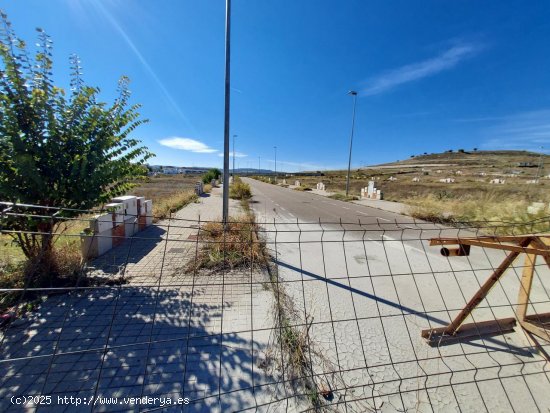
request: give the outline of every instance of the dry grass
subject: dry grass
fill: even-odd
[[[48,256],[43,256],[30,260],[11,261],[7,259],[0,262],[0,288],[42,288],[75,286],[82,272],[82,262],[79,243],[74,241],[74,237],[60,238],[56,242],[52,251]],[[0,294],[0,311],[9,311],[19,315],[29,309],[28,303],[38,297],[37,293],[26,293],[23,298],[19,292]],[[21,304],[17,305],[20,300]]]
[[[190,203],[195,202],[198,198],[194,193],[194,185],[201,180],[200,176],[190,176],[178,174],[179,175],[161,175],[150,177],[145,181],[141,182],[130,192],[130,195],[142,196],[153,201],[153,213],[155,222],[161,219],[167,218],[169,214],[177,211]]]
[[[233,199],[240,200],[250,199],[252,196],[252,194],[250,186],[242,181],[239,177],[235,176],[229,188],[229,197]]]
[[[178,192],[164,198],[160,198],[156,202],[153,202],[153,210],[154,222],[168,217],[170,214],[175,212],[187,205],[198,200],[198,196],[192,191],[185,191],[183,192]]]
[[[410,198],[405,201],[411,206],[410,215],[416,218],[428,221],[453,224],[470,223],[480,226],[490,225],[497,233],[518,233],[545,232],[550,231],[549,221],[542,219],[549,214],[544,211],[536,215],[527,214],[527,208],[530,202],[524,199],[514,198],[503,201],[499,194],[489,192],[479,197],[444,197],[433,195],[422,197]]]
[[[199,238],[201,246],[197,259],[189,263],[187,270],[193,272],[200,269],[215,270],[232,270],[238,268],[265,268],[265,245],[257,238],[257,225],[252,214],[246,214],[238,217],[231,218],[225,231],[222,223],[218,222],[211,222],[207,223],[201,227]]]
[[[550,180],[542,177],[539,184],[526,184],[538,175],[547,176],[550,165],[550,156],[542,157],[547,171],[542,173],[536,168],[520,168],[517,163],[526,162],[538,165],[540,159],[539,154],[519,151],[480,151],[468,153],[448,153],[424,155],[391,164],[353,170],[350,176],[350,196],[359,197],[361,189],[367,185],[369,180],[374,179],[377,188],[382,190],[385,200],[405,203],[414,206],[411,210],[415,217],[441,222],[472,221],[504,221],[516,223],[525,223],[537,218],[526,213],[527,206],[533,202],[550,201]],[[323,176],[294,176],[306,186],[314,186],[319,182],[324,182],[329,192],[345,192],[347,171],[326,171]],[[495,178],[505,179],[506,183],[501,185],[490,184],[490,180]],[[455,183],[443,183],[438,180],[449,177],[455,178]],[[336,194],[335,199],[349,200]],[[413,182],[413,178],[419,178],[420,182]],[[396,180],[392,181],[388,179],[393,176]]]
[[[336,193],[329,196],[328,197],[332,199],[343,201],[350,201],[357,200],[360,199],[356,196],[351,195],[347,196],[343,193]]]
[[[210,184],[205,184],[203,187],[203,191],[206,193],[210,193],[212,189],[212,185]]]
[[[299,186],[292,188],[297,191],[311,191],[312,189],[310,187],[306,186]]]
[[[179,175],[160,175],[149,177],[144,181],[137,182],[137,186],[130,191],[129,195],[143,196],[147,199],[151,199],[153,201],[153,205],[157,202],[182,192],[187,192],[193,190],[195,183],[201,181],[201,177],[197,175],[190,175],[192,176],[177,174]]]

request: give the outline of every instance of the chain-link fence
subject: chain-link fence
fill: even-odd
[[[546,313],[550,312],[549,236],[528,232],[524,224],[513,236],[501,236],[503,226],[510,235],[516,232],[511,224],[450,227],[426,222],[231,222],[225,227],[219,222],[190,221],[173,217],[152,224],[152,216],[117,219],[97,221],[95,212],[33,206],[1,204],[1,284],[0,405],[2,410],[75,411],[299,411],[318,410],[355,412],[376,411],[547,411],[550,406],[550,382],[547,359]],[[12,241],[26,242],[30,259]]]

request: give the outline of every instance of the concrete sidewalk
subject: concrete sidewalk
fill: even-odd
[[[218,220],[221,214],[221,189],[214,189],[211,195],[178,211],[172,218],[159,222],[93,262],[90,269],[91,274],[115,280],[124,274],[125,284],[82,290],[50,297],[34,312],[17,326],[2,332],[0,355],[0,411],[22,411],[22,406],[11,404],[11,396],[50,395],[54,401],[51,405],[38,406],[37,411],[81,411],[83,406],[57,404],[58,397],[72,396],[100,401],[86,411],[132,411],[160,408],[159,401],[140,406],[123,404],[121,397],[162,397],[174,401],[181,397],[188,397],[192,402],[188,405],[166,408],[162,411],[209,412],[223,412],[252,408],[259,412],[276,408],[277,392],[276,378],[259,367],[270,342],[274,322],[272,308],[274,295],[263,287],[268,275],[250,271],[221,272],[209,275],[186,273],[182,269],[188,261],[194,258],[197,245],[198,220]],[[117,404],[104,404],[97,397],[119,398]],[[238,202],[231,201],[230,214],[241,213]],[[27,406],[26,411],[35,411],[34,406]]]

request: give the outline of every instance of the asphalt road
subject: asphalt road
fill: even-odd
[[[363,224],[387,224],[398,223],[405,224],[415,222],[412,218],[395,213],[352,203],[332,199],[307,192],[302,192],[265,183],[244,177],[246,182],[250,184],[253,192],[253,207],[260,216],[269,217],[275,217],[279,220],[290,221],[298,220],[305,222],[335,222],[356,223],[360,221]]]
[[[427,239],[440,236],[472,236],[473,232],[415,220],[399,214],[281,187],[245,178],[253,193],[252,205],[270,254],[277,268],[278,282],[294,305],[297,325],[311,323],[308,339],[315,351],[309,357],[314,371],[331,378],[329,388],[334,389],[334,400],[345,404],[340,411],[455,411],[470,412],[493,411],[542,411],[541,407],[550,405],[544,358],[533,353],[530,343],[521,329],[493,337],[476,337],[448,347],[430,346],[421,338],[421,331],[444,325],[454,318],[504,258],[504,251],[473,248],[469,257],[443,257],[437,247],[430,247]],[[478,322],[513,316],[521,271],[522,260],[502,278],[471,316],[471,320]],[[541,304],[540,312],[548,312],[550,286],[540,267],[537,271],[537,284],[532,290],[531,301]],[[515,370],[504,384],[499,373],[505,366]]]

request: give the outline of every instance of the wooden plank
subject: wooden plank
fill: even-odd
[[[545,328],[528,321],[525,321],[521,322],[520,320],[520,324],[522,328],[535,335],[544,340],[549,341],[550,341],[550,332]]]
[[[525,317],[525,321],[535,323],[545,324],[549,324],[550,322],[550,313],[539,313],[537,314],[528,315]]]
[[[539,238],[535,238],[533,242],[537,245],[542,248],[550,246],[550,238],[541,237]],[[546,256],[542,256],[545,261],[548,267],[550,268],[550,257]]]
[[[484,299],[493,286],[497,283],[499,279],[519,255],[519,252],[510,252],[499,266],[474,295],[453,321],[448,326],[445,332],[450,335],[454,334],[459,327],[470,314],[473,309]],[[531,241],[527,239],[522,241],[526,246]]]
[[[471,239],[459,238],[450,240],[452,239],[438,241],[437,239],[433,239],[430,241],[430,245],[454,245],[458,244],[476,246],[485,248],[502,250],[523,253],[527,253],[550,257],[550,249],[544,248],[523,247],[520,245],[513,245],[500,243],[498,242],[486,241],[479,239]]]
[[[463,241],[477,241],[475,240],[483,241],[499,243],[504,243],[502,242],[519,244],[526,238],[543,237],[548,235],[537,235],[525,234],[527,235],[515,236],[490,236],[468,237],[446,237],[432,238],[430,241],[430,245],[436,245],[459,244]]]
[[[521,322],[525,319],[527,311],[530,292],[532,287],[532,283],[534,274],[536,258],[537,256],[534,254],[525,254],[525,260],[520,285],[520,289],[518,295],[518,304],[516,312],[518,318]]]
[[[492,320],[474,323],[463,324],[457,331],[452,334],[448,334],[446,330],[449,327],[444,327],[422,330],[421,335],[431,345],[437,345],[450,343],[464,338],[495,334],[501,334],[506,332],[513,331],[516,324],[516,319],[513,317],[509,318]]]

